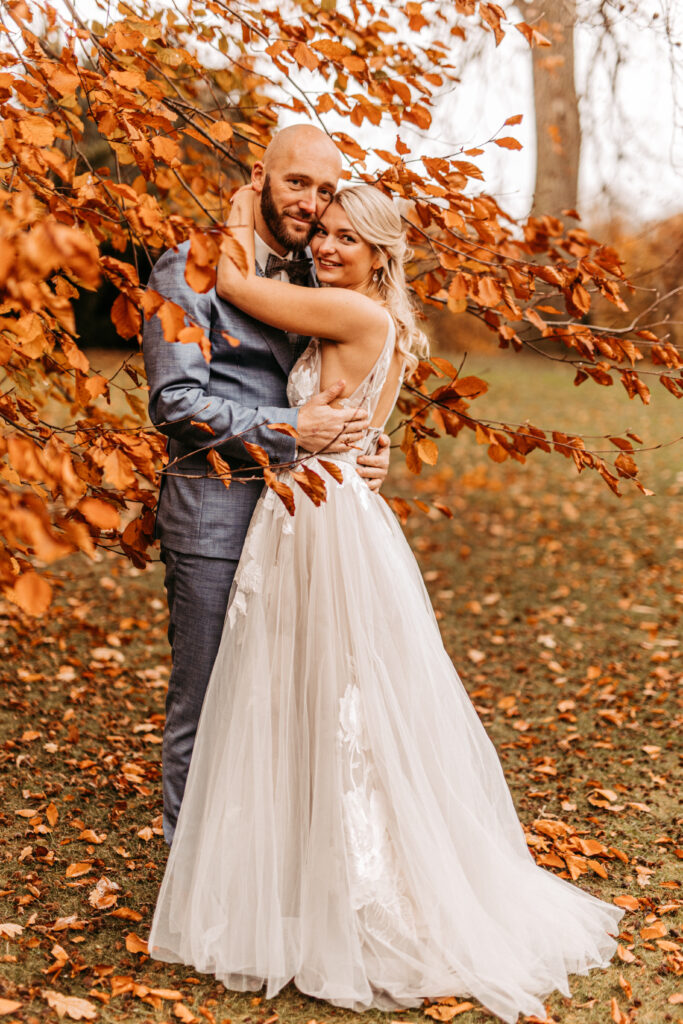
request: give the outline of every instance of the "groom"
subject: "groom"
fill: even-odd
[[[238,473],[227,490],[220,478],[208,475],[207,449],[214,446],[234,471],[253,466],[243,476],[257,475],[242,439],[264,447],[272,465],[293,461],[297,446],[309,451],[343,451],[359,441],[368,422],[364,412],[333,408],[331,404],[341,393],[345,382],[337,382],[299,408],[289,408],[286,393],[287,376],[309,339],[289,336],[250,317],[217,296],[214,289],[203,295],[193,291],[184,279],[188,242],[162,254],[150,277],[149,286],[184,309],[189,322],[202,327],[211,342],[211,362],[207,364],[197,344],[167,343],[157,315],[145,322],[143,351],[149,386],[149,416],[168,441],[169,463],[162,478],[156,519],[169,609],[169,639],[173,652],[163,744],[164,837],[171,844],[188,773],[203,698],[220,641],[230,589],[253,510],[264,483],[259,478],[240,482]],[[306,249],[317,221],[335,193],[341,169],[340,154],[328,136],[311,125],[300,125],[281,130],[252,169],[252,185],[259,199],[255,205],[255,251],[257,272],[311,286],[316,284]],[[383,438],[380,453],[359,459],[359,472],[378,490],[388,469],[388,438]],[[270,423],[288,423],[297,430],[297,439],[267,428]]]

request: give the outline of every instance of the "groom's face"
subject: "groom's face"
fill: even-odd
[[[280,245],[288,251],[301,251],[309,244],[319,217],[324,211],[332,198],[334,190],[323,189],[314,195],[311,189],[307,188],[304,179],[296,178],[279,183],[273,181],[273,175],[266,175],[261,196],[261,212],[268,229]]]
[[[308,245],[315,230],[316,223],[329,204],[335,192],[336,178],[322,176],[322,180],[316,180],[320,175],[313,176],[295,168],[280,175],[276,171],[265,175],[261,197],[261,211],[265,222],[274,238],[287,250],[301,251]]]
[[[288,160],[277,160],[260,174],[260,212],[269,233],[284,251],[301,251],[307,246],[314,232],[318,220],[329,204],[334,195],[339,174],[339,166],[336,154],[322,153],[298,153]]]

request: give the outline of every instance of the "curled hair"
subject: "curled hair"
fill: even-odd
[[[333,202],[341,206],[358,235],[377,252],[382,262],[378,272],[377,288],[383,303],[392,317],[396,328],[396,347],[406,360],[408,377],[416,367],[420,358],[426,358],[429,350],[428,339],[417,325],[415,311],[409,297],[404,267],[405,262],[410,256],[400,215],[394,202],[377,188],[366,184],[341,189],[335,196]]]

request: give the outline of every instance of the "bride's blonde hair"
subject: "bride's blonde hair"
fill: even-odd
[[[397,349],[405,358],[407,365],[407,377],[415,369],[420,358],[427,358],[429,350],[428,339],[417,325],[414,309],[409,297],[404,267],[409,254],[400,215],[394,202],[377,188],[366,184],[341,189],[332,200],[345,211],[351,225],[361,238],[377,252],[381,260],[381,265],[377,272],[376,286],[383,302],[393,319],[396,327]]]

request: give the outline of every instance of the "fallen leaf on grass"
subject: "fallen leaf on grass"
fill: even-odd
[[[142,920],[142,914],[128,907],[118,907],[111,911],[110,916],[114,916],[122,919],[131,920],[137,922]]]
[[[647,940],[661,938],[666,935],[668,930],[663,921],[658,921],[650,926],[641,928],[640,931],[641,938],[647,941]]]
[[[654,869],[651,869],[639,864],[636,864],[635,869],[638,884],[642,887],[649,885],[651,880],[651,876],[654,872]]]
[[[0,936],[3,936],[7,938],[13,938],[23,933],[23,926],[15,923],[8,922],[6,923],[0,923]]]
[[[611,1017],[614,1024],[628,1024],[628,1018],[621,1010],[615,997],[611,998]]]
[[[55,1010],[60,1018],[66,1016],[74,1020],[94,1020],[97,1016],[97,1009],[92,1003],[84,999],[66,996],[59,992],[52,990],[45,990],[41,993],[51,1008]]]
[[[132,953],[141,953],[148,954],[148,949],[147,942],[134,933],[129,933],[126,937],[125,941],[126,949]]]
[[[173,1008],[174,1015],[185,1024],[198,1024],[199,1018],[192,1013],[182,1002],[176,1002]]]
[[[69,865],[66,870],[65,874],[67,878],[73,878],[81,876],[87,873],[91,870],[93,863],[92,861],[88,861],[84,862],[76,862]]]
[[[85,926],[87,922],[78,919],[77,915],[75,914],[57,919],[50,929],[53,932],[58,931],[62,931],[70,929],[82,930]]]
[[[677,993],[673,993],[668,999],[668,1003],[675,1005],[679,1004],[683,1004],[683,992],[679,992]]]
[[[103,843],[107,837],[107,833],[97,833],[91,829],[87,829],[80,832],[78,839],[97,845]]]
[[[21,1008],[22,1003],[17,1001],[0,998],[0,1015],[4,1015],[12,1013]]]
[[[679,948],[678,944],[669,940],[657,939],[656,944],[658,947],[666,952],[675,953],[679,953]]]
[[[629,981],[625,979],[621,973],[619,976],[619,982],[620,986],[623,990],[628,1000],[632,1000],[633,996],[632,987]]]
[[[634,912],[638,910],[640,906],[638,899],[635,898],[629,895],[619,895],[613,899],[614,904],[626,910]]]
[[[451,1021],[455,1016],[474,1008],[474,1004],[468,1001],[464,1002],[456,1002],[450,998],[448,1000],[440,1001],[431,1005],[424,1010],[424,1014],[438,1021]]]
[[[617,947],[617,955],[622,961],[626,963],[630,963],[635,962],[636,958],[634,954],[620,943]]]
[[[102,910],[114,906],[118,898],[117,892],[120,890],[120,886],[106,877],[102,877],[96,884],[89,894],[88,899],[90,904],[97,909]]]
[[[128,992],[132,992],[133,988],[133,978],[129,975],[113,975],[109,978],[112,991],[112,996],[117,996]]]
[[[168,1000],[182,1000],[183,996],[183,993],[177,990],[157,988],[149,989],[149,994],[155,996]]]

